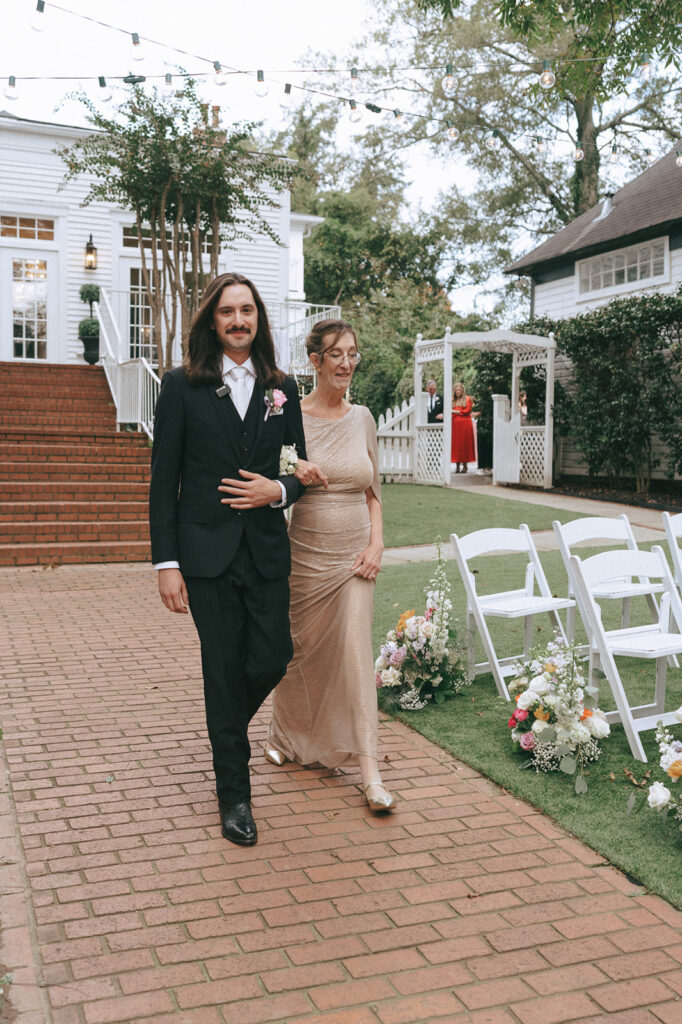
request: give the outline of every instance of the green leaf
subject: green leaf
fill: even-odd
[[[547,725],[544,729],[537,733],[537,737],[541,742],[545,742],[552,743],[556,738],[556,733],[555,729]]]
[[[561,744],[556,746],[556,754],[561,757],[563,757],[571,753],[571,748],[565,744]]]
[[[628,801],[627,808],[627,813],[630,814],[635,806],[637,799],[637,794],[633,792],[630,796]]]
[[[562,758],[559,766],[561,771],[568,774],[572,774],[576,771],[577,765],[575,758],[568,756]]]
[[[575,780],[575,784],[574,786],[576,794],[580,795],[585,793],[588,789],[587,783],[582,775],[578,775]]]

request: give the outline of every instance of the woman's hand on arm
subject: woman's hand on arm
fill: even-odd
[[[297,466],[294,475],[304,486],[311,486],[322,485],[324,489],[328,489],[328,478],[317,464],[299,458]]]

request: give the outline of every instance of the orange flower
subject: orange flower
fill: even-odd
[[[543,706],[540,706],[534,713],[534,717],[539,720],[546,722],[550,720],[550,712],[545,710]]]
[[[668,767],[667,773],[670,778],[677,779],[682,777],[682,759],[677,759]]]
[[[544,671],[548,673],[556,673],[557,669],[556,665],[550,662],[546,662],[544,666]]]
[[[397,628],[398,633],[404,631],[407,620],[415,615],[415,609],[411,609],[413,610],[408,610],[402,613],[398,621]]]
[[[584,708],[582,713],[581,716],[581,720],[588,718],[593,716],[593,711],[587,708]]]

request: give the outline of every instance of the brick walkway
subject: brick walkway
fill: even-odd
[[[221,839],[209,770],[195,636],[191,622],[163,611],[149,567],[133,565],[0,570],[0,666],[4,687],[0,713],[9,778],[0,788],[1,963],[14,975],[1,1020],[21,1024],[249,1024],[259,1022],[342,1024],[551,1024],[564,1021],[675,1024],[682,1022],[682,914],[641,890],[545,818],[399,723],[381,725],[381,752],[387,759],[385,778],[401,799],[397,813],[381,819],[368,814],[355,775],[269,766],[256,748],[254,806],[261,837],[255,849],[239,849]],[[266,715],[259,716],[253,740],[263,739]]]

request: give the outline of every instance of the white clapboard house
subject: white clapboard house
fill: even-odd
[[[559,319],[575,316],[615,299],[651,291],[674,292],[682,283],[682,167],[678,166],[674,149],[634,179],[584,213],[542,244],[506,268],[505,273],[529,277],[531,282],[531,314]],[[569,440],[561,444],[559,472],[568,475],[583,475],[587,467]],[[570,378],[570,363],[558,355],[556,365],[557,380],[565,381]],[[663,476],[664,470],[660,467],[653,475]]]
[[[87,129],[20,118],[0,111],[0,556],[0,565],[52,561],[128,560],[147,556],[144,527],[129,527],[133,519],[144,519],[148,466],[148,443],[158,382],[154,370],[154,343],[132,213],[102,202],[82,205],[89,186],[85,177],[62,186],[66,167],[56,151],[88,133]],[[279,247],[264,235],[240,242],[220,255],[220,271],[235,270],[252,279],[264,298],[274,330],[281,366],[293,372],[304,370],[304,336],[317,319],[340,314],[338,308],[306,304],[303,286],[303,237],[322,219],[291,212],[288,192],[278,197],[278,206],[263,212],[281,240]],[[95,311],[100,321],[100,364],[87,366],[78,334],[78,322],[89,315],[89,307],[79,299],[82,284],[95,282],[101,290]],[[129,530],[109,528],[126,484],[138,489],[126,492]],[[130,461],[136,448],[139,472],[117,473],[122,454]],[[123,424],[137,426],[141,436],[118,430]],[[180,362],[179,339],[174,361]]]

